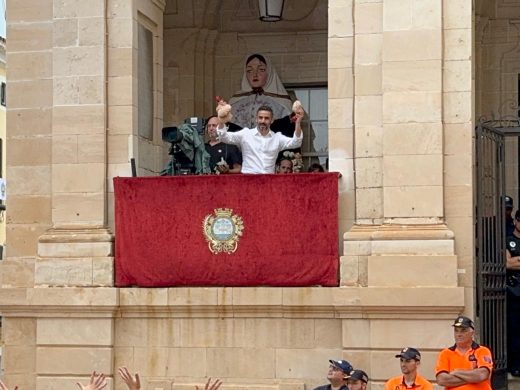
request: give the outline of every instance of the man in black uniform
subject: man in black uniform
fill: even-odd
[[[505,196],[504,200],[505,206],[505,231],[504,233],[506,237],[512,235],[515,228],[513,219],[512,215],[513,205],[513,200],[510,196]]]
[[[508,370],[514,376],[520,376],[520,333],[518,329],[520,322],[520,209],[515,212],[514,225],[514,230],[512,234],[506,238],[506,259],[507,281],[507,331],[508,345],[507,349],[508,353]]]
[[[328,370],[327,379],[329,380],[330,384],[319,386],[313,390],[348,390],[347,385],[347,381],[349,374],[353,371],[353,367],[348,361],[344,360],[329,360],[330,365]]]
[[[212,116],[207,119],[206,126],[206,131],[209,137],[209,141],[206,144],[206,150],[210,156],[210,161],[209,163],[211,171],[219,174],[240,173],[242,166],[242,156],[240,150],[234,145],[226,144],[218,140],[217,127],[219,122],[217,116]]]

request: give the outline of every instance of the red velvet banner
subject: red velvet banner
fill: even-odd
[[[285,175],[229,175],[121,178],[114,178],[115,202],[116,251],[115,256],[117,286],[163,287],[168,286],[338,286],[338,176],[333,173],[301,173]],[[213,254],[203,232],[203,221],[218,208],[229,208],[243,220],[243,230],[235,252]]]

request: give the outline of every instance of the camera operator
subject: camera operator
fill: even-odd
[[[206,122],[206,133],[210,140],[205,144],[206,150],[210,154],[210,159],[209,163],[211,171],[220,174],[232,174],[241,173],[242,163],[242,156],[240,150],[234,145],[227,144],[222,142],[218,139],[217,129],[219,122],[217,116],[213,115],[208,118]]]
[[[506,259],[507,281],[507,327],[508,349],[508,369],[511,374],[516,377],[520,376],[520,331],[517,329],[520,322],[520,210],[516,210],[514,221],[514,230],[512,234],[506,238]]]

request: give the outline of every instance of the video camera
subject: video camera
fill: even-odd
[[[186,155],[184,151],[187,148],[194,148],[193,142],[193,138],[199,135],[203,140],[205,128],[205,119],[200,117],[188,117],[181,126],[170,126],[162,128],[162,140],[171,144],[168,154],[172,156],[168,165],[161,173],[161,175],[183,175],[194,174],[196,170],[193,159]]]

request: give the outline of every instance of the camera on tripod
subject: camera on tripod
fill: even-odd
[[[203,158],[197,158],[205,153],[204,138],[205,119],[198,117],[190,117],[185,120],[184,123],[178,126],[170,126],[162,128],[162,140],[171,144],[168,154],[172,157],[160,175],[185,175],[207,173],[209,172],[209,166],[206,167]]]

